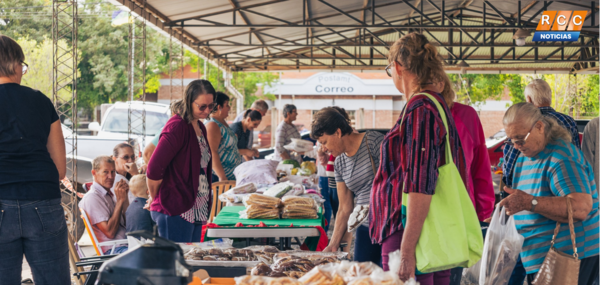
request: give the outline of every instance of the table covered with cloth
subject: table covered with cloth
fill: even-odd
[[[279,231],[284,231],[287,229],[297,229],[309,227],[315,228],[319,234],[318,236],[307,237],[301,248],[306,250],[321,251],[327,246],[328,242],[327,235],[323,228],[326,222],[323,216],[322,209],[319,210],[317,219],[244,219],[240,218],[239,212],[246,210],[244,206],[227,206],[222,209],[213,220],[213,222],[203,226],[202,236],[202,240],[212,238],[207,235],[207,230],[212,228],[235,229],[241,231],[261,228],[276,229]]]

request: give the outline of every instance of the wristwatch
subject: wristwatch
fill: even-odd
[[[534,197],[531,202],[531,210],[529,211],[534,212],[535,208],[538,204],[538,202],[536,198],[537,197]]]

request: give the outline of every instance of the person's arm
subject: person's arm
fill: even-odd
[[[208,122],[205,126],[207,130],[207,135],[208,141],[211,151],[212,157],[213,169],[216,174],[219,178],[220,181],[224,181],[228,180],[225,173],[224,169],[222,165],[218,151],[221,138],[220,128],[217,124],[213,122]]]
[[[343,238],[347,231],[347,226],[348,220],[354,208],[354,197],[353,193],[349,190],[344,182],[336,182],[339,201],[339,206],[336,218],[335,223],[333,234],[328,246],[322,251],[327,252],[334,252],[338,251],[341,242]]]
[[[118,231],[120,225],[120,221],[121,217],[125,217],[125,214],[129,204],[128,201],[128,195],[129,187],[126,181],[122,180],[115,185],[114,191],[116,196],[117,202],[114,210],[111,216],[108,221],[104,221],[96,224],[97,226],[108,238],[113,239]]]
[[[595,144],[598,139],[598,135],[597,130],[598,124],[591,120],[586,126],[584,130],[582,143],[581,148],[585,158],[587,162],[593,165],[595,160],[596,153],[595,152]]]
[[[65,177],[66,173],[66,153],[65,142],[62,131],[60,120],[58,120],[51,124],[50,131],[47,142],[47,149],[58,171],[59,176],[59,180],[61,180]]]
[[[573,216],[574,222],[584,221],[592,209],[593,203],[592,197],[590,194],[580,193],[571,193],[563,197],[559,196],[549,197],[536,197],[538,203],[535,208],[534,212],[542,215],[551,220],[563,223],[568,223],[566,197],[570,197],[573,210]],[[513,215],[525,210],[527,211],[531,210],[532,204],[533,196],[520,190],[507,187],[503,188],[510,195],[499,203],[499,206],[505,206],[508,215]]]
[[[184,141],[183,137],[185,125],[183,122],[177,125],[169,121],[163,130],[160,141],[150,159],[147,169],[147,181],[150,194],[150,198],[147,204],[149,205],[156,196],[163,179],[164,173],[167,168],[175,156],[183,146]]]
[[[432,197],[432,195],[412,192],[414,193],[408,193],[406,227],[405,227],[400,250],[401,254],[401,260],[406,262],[401,263],[400,278],[402,280],[407,280],[411,277],[414,277],[414,274],[416,266],[416,262],[415,249],[420,236],[425,219],[428,214]]]
[[[148,165],[151,157],[156,148],[156,147],[151,141],[146,147],[143,152],[143,159],[146,165]]]

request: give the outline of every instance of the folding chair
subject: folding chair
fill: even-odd
[[[210,216],[208,222],[212,222],[214,218],[220,212],[223,207],[225,203],[219,201],[218,196],[236,186],[236,181],[223,181],[219,182],[212,183],[212,190],[213,194],[212,201]]]
[[[112,246],[110,253],[112,255],[117,245],[124,245],[122,244],[128,245],[128,239],[113,240],[111,241],[99,242],[92,228],[92,226],[85,211],[80,207],[81,216],[84,222],[86,230],[91,238],[92,243],[96,252],[98,256],[103,256],[104,254],[101,248],[103,246]]]

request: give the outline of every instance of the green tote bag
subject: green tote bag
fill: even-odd
[[[476,212],[457,168],[453,160],[450,147],[448,125],[444,109],[434,97],[426,93],[419,93],[430,98],[435,104],[440,114],[447,132],[446,139],[445,155],[446,163],[438,169],[439,174],[434,194],[431,200],[430,208],[424,223],[416,248],[416,260],[417,274],[430,273],[460,267],[470,267],[479,261],[482,255],[484,241]],[[406,227],[406,218],[409,195],[403,192],[402,203],[403,223]]]

